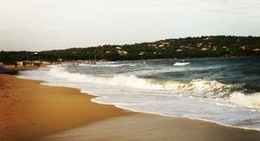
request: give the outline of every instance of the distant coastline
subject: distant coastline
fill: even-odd
[[[199,37],[191,37],[175,39],[167,39],[153,42],[149,42],[139,43],[128,45],[107,45],[92,47],[84,47],[72,48],[61,50],[53,50],[36,52],[30,51],[0,51],[0,62],[3,62],[5,64],[13,64],[18,61],[46,61],[51,62],[62,61],[89,60],[108,60],[110,61],[127,60],[164,59],[169,58],[192,58],[215,57],[227,57],[250,56],[256,56],[260,55],[260,37],[246,36],[203,36]]]

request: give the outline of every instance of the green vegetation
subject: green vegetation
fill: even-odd
[[[246,37],[232,36],[203,36],[201,37],[192,37],[176,39],[169,39],[152,42],[138,43],[130,45],[105,45],[96,47],[80,48],[73,48],[62,50],[55,50],[38,52],[38,54],[31,52],[22,51],[20,52],[0,52],[0,61],[3,62],[11,63],[14,61],[38,60],[51,61],[56,61],[59,59],[70,61],[73,60],[91,60],[95,59],[100,60],[127,60],[150,59],[179,58],[190,58],[213,57],[220,57],[225,56],[227,57],[244,56],[260,55],[260,37],[254,37],[250,36]]]

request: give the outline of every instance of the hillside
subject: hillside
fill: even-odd
[[[95,59],[112,60],[127,60],[150,59],[179,58],[190,58],[213,57],[220,57],[225,56],[227,57],[244,56],[260,55],[260,37],[254,37],[250,36],[246,37],[234,36],[204,36],[200,37],[193,37],[174,39],[169,39],[152,42],[137,43],[130,45],[106,45],[94,47],[74,48],[67,49],[63,50],[54,50],[38,52],[38,53],[24,51],[22,52],[0,52],[0,62],[6,62],[30,60],[36,60],[55,61],[59,58],[65,60],[91,60]]]

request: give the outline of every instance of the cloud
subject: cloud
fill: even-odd
[[[0,5],[0,42],[6,46],[18,49],[22,46],[25,48],[28,46],[38,46],[38,48],[64,46],[64,47],[73,46],[88,46],[106,44],[121,44],[145,41],[151,41],[160,39],[190,36],[220,34],[249,35],[247,34],[260,35],[260,0],[1,0]]]
[[[229,14],[235,13],[240,14],[250,14],[248,13],[256,14],[260,14],[260,1],[256,0],[197,0],[198,4],[202,6],[206,9],[210,11],[223,12]]]

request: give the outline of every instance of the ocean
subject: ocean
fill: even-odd
[[[138,112],[155,114],[173,117],[182,117],[186,118],[204,120],[217,123],[222,125],[256,130],[260,130],[260,57],[240,57],[236,58],[210,58],[188,59],[139,60],[135,61],[97,62],[96,65],[86,64],[73,64],[53,65],[35,70],[21,72],[20,78],[24,78],[38,80],[43,80],[45,85],[62,86],[80,89],[84,93],[90,94],[97,97],[91,100],[96,103],[114,105],[119,108],[125,109]]]

